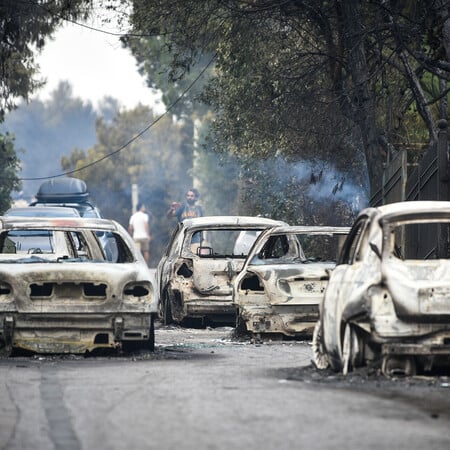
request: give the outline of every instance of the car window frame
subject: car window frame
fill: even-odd
[[[352,265],[357,261],[361,260],[361,256],[362,242],[367,239],[369,219],[368,215],[364,215],[357,218],[349,233],[345,242],[342,248],[341,253],[338,260],[337,265],[347,264],[348,265]]]

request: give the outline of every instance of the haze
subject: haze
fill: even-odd
[[[122,48],[119,37],[86,28],[76,24],[66,23],[55,35],[53,40],[47,43],[42,53],[38,55],[36,59],[40,69],[41,77],[47,80],[47,85],[35,95],[42,100],[47,100],[60,81],[68,81],[72,86],[74,95],[92,103],[95,108],[105,96],[116,98],[126,109],[131,109],[139,103],[153,107],[157,111],[162,112],[164,108],[159,101],[159,95],[151,89],[146,87],[144,78],[138,73],[135,59],[127,49]],[[96,20],[91,26],[106,31],[117,32],[119,29],[108,29]]]

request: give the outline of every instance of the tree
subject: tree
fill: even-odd
[[[7,133],[4,135],[0,134],[0,179],[2,182],[0,185],[0,214],[3,214],[10,206],[10,200],[11,192],[20,188],[20,181],[17,176],[17,172],[19,167],[19,161],[14,150],[14,137]]]
[[[399,143],[408,143],[409,135],[407,125],[414,118],[431,143],[435,140],[435,123],[439,109],[434,106],[447,95],[446,83],[438,83],[440,89],[436,92],[425,89],[426,73],[445,82],[449,77],[450,20],[448,3],[442,0],[432,2],[425,0],[415,2],[380,0],[366,3],[355,0],[328,1],[306,0],[237,0],[198,2],[194,0],[175,0],[167,3],[154,0],[134,0],[132,21],[136,33],[163,37],[172,52],[172,69],[174,73],[186,74],[200,55],[216,54],[215,76],[205,89],[203,97],[215,110],[217,117],[214,128],[215,150],[234,153],[248,165],[255,158],[268,160],[280,154],[292,162],[308,161],[330,165],[344,172],[347,178],[364,187],[367,174],[371,192],[377,189],[384,163]]]

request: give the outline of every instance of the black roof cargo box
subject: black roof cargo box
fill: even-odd
[[[58,203],[62,202],[67,203],[80,203],[87,202],[89,195],[86,184],[83,180],[70,177],[64,177],[58,178],[51,179],[42,183],[36,195],[37,202],[48,203]]]

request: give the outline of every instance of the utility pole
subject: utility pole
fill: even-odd
[[[139,192],[138,185],[134,183],[133,183],[131,187],[132,199],[132,211],[133,215],[135,213],[137,209],[137,205],[139,200]]]

